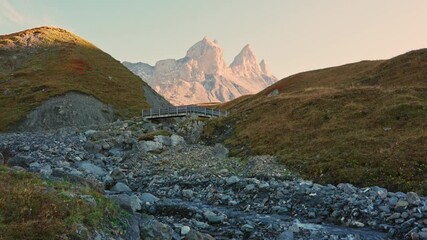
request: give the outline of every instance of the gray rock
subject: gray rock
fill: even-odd
[[[213,223],[213,224],[217,223],[221,223],[225,220],[225,216],[221,214],[218,214],[220,215],[214,213],[210,211],[205,211],[203,214],[205,218],[209,223]]]
[[[78,126],[78,127],[91,125],[92,124],[100,124],[114,121],[117,118],[112,107],[103,103],[94,97],[92,96],[76,92],[69,92],[60,96],[52,97],[45,101],[39,106],[29,113],[25,119],[16,127],[17,130],[24,131],[43,131],[47,129],[56,129],[66,127]]]
[[[276,237],[276,240],[294,240],[294,233],[291,231],[285,231],[283,232]]]
[[[395,208],[396,210],[400,210],[405,209],[407,208],[409,204],[408,202],[403,200],[400,200],[396,203]]]
[[[391,212],[390,208],[387,206],[380,206],[379,208],[382,212],[389,213]]]
[[[151,219],[148,220],[144,219],[145,220],[140,221],[140,235],[142,239],[147,240],[152,240],[169,239],[169,240],[173,239],[176,234],[171,227],[158,221]]]
[[[397,197],[393,196],[389,198],[388,201],[391,206],[395,206],[399,200]]]
[[[104,169],[93,164],[88,162],[81,162],[79,165],[79,169],[91,174],[95,175],[96,177],[100,178],[106,175],[107,173]]]
[[[394,213],[388,217],[387,220],[392,220],[400,218],[400,215],[402,214],[398,213]]]
[[[191,228],[187,226],[182,226],[180,230],[181,235],[183,235],[183,236],[188,234],[190,232]]]
[[[123,155],[123,151],[119,148],[113,148],[108,151],[108,152],[111,156],[118,157],[122,157]]]
[[[387,189],[385,189],[380,187],[374,186],[376,187],[372,187],[371,190],[374,194],[374,195],[380,197],[378,198],[384,199],[386,198],[388,193]]]
[[[114,182],[113,178],[108,174],[104,177],[103,181],[106,186],[111,186]]]
[[[143,204],[147,204],[147,203],[151,205],[158,201],[160,199],[155,196],[149,193],[143,193],[142,195],[141,193],[140,199],[142,203]]]
[[[185,141],[183,137],[173,134],[170,138],[171,140],[171,146],[173,147],[185,144]]]
[[[216,158],[217,157],[219,159],[223,159],[227,158],[229,154],[229,150],[226,148],[221,144],[217,143],[214,147],[213,152]]]
[[[5,159],[2,153],[0,151],[0,164],[4,164],[4,161]]]
[[[302,187],[309,188],[313,187],[313,183],[312,181],[308,181],[304,180],[305,181],[302,181],[298,184]]]
[[[111,191],[116,192],[132,192],[132,191],[125,183],[121,182],[117,182],[111,189]]]
[[[419,196],[418,197],[417,193],[413,192],[408,192],[406,196],[406,198],[407,202],[411,205],[415,205],[417,206],[421,204],[421,200]]]
[[[252,225],[248,224],[244,224],[241,228],[242,231],[247,232],[253,232],[255,229]]]
[[[271,185],[267,182],[263,182],[259,184],[258,183],[258,187],[261,189],[268,189],[270,186]]]
[[[210,225],[204,222],[196,221],[198,220],[193,220],[193,222],[194,226],[195,226],[199,229],[204,229],[209,228]]]
[[[88,130],[87,131],[86,130],[84,134],[86,137],[90,137],[98,131],[94,130]]]
[[[168,147],[172,146],[172,142],[171,137],[167,136],[158,135],[154,137],[154,141],[162,144],[165,146],[169,146]]]
[[[123,239],[139,240],[141,239],[140,234],[139,221],[140,223],[140,216],[136,214],[134,214],[129,220],[129,226],[127,229],[126,234]]]
[[[72,176],[79,177],[83,177],[84,174],[80,171],[75,169],[72,169],[69,174]]]
[[[17,155],[8,160],[8,165],[11,166],[17,166],[25,168],[29,167],[31,163],[35,162],[37,160],[30,156],[18,155]]]
[[[139,198],[134,195],[130,196],[126,194],[121,194],[117,195],[112,195],[106,196],[109,198],[114,201],[118,203],[120,207],[128,211],[133,213],[134,212],[141,210],[141,207]]]
[[[102,144],[102,149],[107,150],[109,150],[111,147],[109,143],[105,142],[103,143]]]
[[[418,233],[419,234],[419,238],[422,240],[427,240],[427,231],[423,231]]]
[[[42,165],[38,162],[34,162],[30,164],[28,169],[30,170],[28,171],[39,172],[42,167]]]
[[[111,173],[111,177],[114,179],[112,180],[119,181],[125,178],[125,174],[119,169],[121,168],[114,168],[112,172]]]
[[[193,190],[189,189],[185,189],[181,191],[183,192],[182,193],[183,197],[188,198],[186,199],[190,199],[192,198],[194,194]]]
[[[230,176],[230,177],[226,179],[226,183],[227,185],[231,185],[239,182],[240,180],[240,178],[236,176]]]
[[[349,194],[356,193],[357,190],[358,189],[351,184],[347,183],[340,183],[342,184],[338,184],[337,187],[338,188],[344,191],[344,192]]]
[[[52,173],[53,172],[51,167],[50,165],[46,165],[40,169],[40,174],[44,177],[46,178],[50,176]]]
[[[25,146],[20,149],[23,151],[30,151],[31,147],[30,149],[30,146]]]
[[[255,188],[256,190],[256,185],[254,184],[248,184],[244,189],[245,192],[249,192],[254,190]]]
[[[147,152],[151,152],[160,150],[164,147],[163,146],[161,143],[152,141],[142,141],[138,143],[140,150]]]
[[[269,97],[278,96],[280,93],[278,89],[275,89],[269,93],[268,96]]]
[[[184,239],[187,240],[214,240],[216,239],[207,234],[204,234],[200,232],[196,231],[193,229],[191,229],[189,233],[186,235]]]
[[[300,229],[298,225],[294,224],[288,229],[288,230],[294,233],[299,233],[300,231]]]

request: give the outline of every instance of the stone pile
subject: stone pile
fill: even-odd
[[[126,235],[120,237],[127,239],[312,239],[427,239],[427,199],[414,193],[390,192],[381,187],[357,188],[350,184],[322,185],[292,177],[270,156],[256,156],[246,159],[229,158],[227,149],[220,144],[213,147],[197,144],[189,144],[181,137],[173,133],[156,135],[150,141],[141,137],[149,132],[154,133],[164,127],[160,124],[134,121],[126,121],[84,129],[65,129],[42,133],[13,133],[0,135],[0,152],[8,153],[8,164],[16,169],[24,169],[52,179],[61,178],[91,184],[132,214]],[[0,160],[5,160],[2,154]]]

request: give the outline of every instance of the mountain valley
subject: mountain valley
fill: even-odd
[[[0,166],[0,179],[5,183],[0,186],[0,239],[124,239],[135,240],[176,239],[199,240],[222,239],[330,240],[381,239],[427,240],[427,49],[418,49],[387,60],[365,61],[300,73],[277,81],[264,60],[258,62],[250,46],[246,45],[229,66],[225,64],[222,48],[216,42],[205,38],[190,48],[184,58],[158,61],[154,67],[144,63],[121,63],[86,40],[66,30],[52,27],[42,27],[0,36]],[[228,116],[208,118],[192,113],[182,117],[149,119],[141,117],[141,109],[154,109],[160,114],[159,108],[175,109],[172,105],[194,104],[205,103],[206,110],[228,110]]]

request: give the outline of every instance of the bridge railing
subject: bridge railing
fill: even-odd
[[[142,117],[145,118],[156,118],[165,117],[182,116],[194,114],[201,116],[210,117],[216,117],[227,116],[229,112],[220,110],[192,105],[188,105],[184,106],[178,106],[163,108],[155,108],[142,110]]]

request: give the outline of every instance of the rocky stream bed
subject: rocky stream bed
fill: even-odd
[[[8,133],[0,135],[0,160],[7,160],[9,167],[38,173],[47,179],[64,178],[75,181],[87,181],[132,214],[128,220],[126,232],[119,236],[101,232],[91,233],[88,237],[92,239],[276,239],[280,240],[303,239],[427,239],[427,199],[414,193],[390,192],[380,187],[357,188],[350,184],[322,185],[294,177],[271,156],[255,156],[244,159],[228,157],[228,150],[221,145],[209,146],[193,143],[197,141],[176,135],[154,134],[160,130],[165,130],[185,136],[184,131],[193,131],[187,125],[184,130],[180,124],[157,124],[141,121],[120,121],[114,123],[82,129],[70,128],[38,133]],[[151,132],[153,139],[142,138]]]

